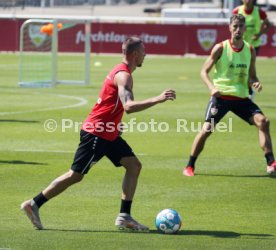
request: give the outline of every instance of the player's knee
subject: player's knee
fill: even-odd
[[[120,164],[126,168],[128,170],[136,169],[137,170],[141,170],[142,166],[142,165],[138,158],[136,157],[125,157],[121,159]]]
[[[138,161],[137,166],[137,170],[138,168],[139,172],[142,170],[142,165],[140,161]]]
[[[208,137],[212,133],[214,129],[211,123],[205,123],[203,126],[202,130],[201,131],[202,136],[204,137]]]
[[[206,138],[210,136],[211,135],[213,131],[209,130],[204,130],[203,133],[203,137],[207,137]]]
[[[84,177],[83,175],[79,173],[74,171],[70,171],[69,174],[69,178],[72,183],[76,183],[80,182],[83,178]]]
[[[137,161],[134,166],[134,170],[136,173],[136,175],[139,175],[142,169],[142,165],[140,161]]]
[[[136,163],[131,164],[133,165],[128,168],[128,170],[133,174],[131,175],[139,176],[140,173],[142,169],[142,165],[140,161],[138,160],[136,161],[134,162]]]
[[[270,122],[268,118],[264,117],[262,117],[259,122],[259,125],[260,129],[264,130],[269,128],[269,126]]]

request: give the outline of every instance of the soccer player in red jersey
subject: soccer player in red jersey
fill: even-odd
[[[83,124],[80,134],[80,143],[70,170],[56,179],[40,193],[32,199],[26,201],[21,204],[21,208],[26,214],[36,229],[43,229],[39,214],[39,209],[45,202],[58,195],[70,186],[81,181],[90,168],[104,156],[107,156],[116,167],[123,166],[126,171],[123,179],[122,186],[121,205],[120,212],[114,224],[120,229],[124,229],[136,231],[148,231],[148,227],[141,224],[134,220],[131,216],[131,207],[139,176],[142,166],[140,162],[127,142],[120,136],[121,128],[120,124],[124,112],[129,113],[138,112],[168,100],[174,100],[176,97],[175,91],[170,89],[163,91],[160,95],[141,101],[135,101],[133,94],[133,80],[132,73],[137,67],[141,67],[145,57],[145,50],[143,42],[138,37],[130,37],[122,44],[123,58],[121,63],[114,67],[105,79],[98,99],[91,112]]]

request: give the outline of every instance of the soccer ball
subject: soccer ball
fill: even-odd
[[[182,224],[182,220],[180,216],[176,210],[170,209],[164,209],[157,214],[155,221],[156,228],[157,228],[159,232],[167,234],[176,234],[180,229]]]

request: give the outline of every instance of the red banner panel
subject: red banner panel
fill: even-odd
[[[18,20],[8,19],[0,19],[0,32],[1,36],[0,43],[0,51],[18,51],[19,49],[19,42],[20,30],[19,32],[20,27],[19,22]]]
[[[230,37],[228,25],[224,24],[213,25],[203,24],[154,24],[150,23],[144,24],[116,23],[93,23],[91,26],[91,47],[92,53],[121,53],[121,45],[126,37],[134,35],[141,37],[145,45],[147,54],[168,55],[183,55],[187,54],[204,55],[208,55],[214,45]],[[80,52],[84,51],[84,40],[85,38],[84,25],[79,24],[74,26],[65,27],[58,33],[59,39],[59,51],[64,52]],[[19,51],[19,33],[20,27],[23,21],[21,20],[2,19],[0,22],[0,31],[4,38],[0,39],[0,51]],[[260,56],[276,57],[276,26],[272,26],[268,33],[262,36],[262,47],[260,50]],[[38,40],[42,44],[41,39],[46,39],[44,34],[39,34],[39,28],[29,32],[31,41],[35,44]],[[38,34],[34,34],[36,31],[37,30]]]
[[[159,54],[184,55],[185,51],[185,43],[186,41],[184,33],[186,28],[182,25],[134,24],[101,23],[93,23],[91,27],[92,32],[91,37],[91,44],[92,52],[97,53],[121,53],[121,44],[127,37],[135,35],[140,37],[144,41],[146,49],[146,53],[151,54]],[[59,32],[59,51],[72,51],[68,43],[61,42],[70,40],[69,37],[75,42],[75,51],[83,51],[83,47],[85,36],[84,31],[81,25],[78,25],[73,28]]]

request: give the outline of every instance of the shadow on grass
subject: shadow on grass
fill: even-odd
[[[227,231],[218,231],[198,230],[182,230],[176,234],[168,235],[166,236],[173,236],[177,237],[182,236],[207,236],[221,238],[231,238],[246,237],[251,238],[266,239],[270,237],[274,237],[274,235],[268,234],[244,234],[235,232]],[[75,232],[84,233],[123,233],[154,234],[159,234],[161,233],[156,230],[151,230],[148,232],[142,232],[115,230],[117,229],[111,230],[93,230],[63,229],[54,229],[48,228],[50,229],[45,229],[42,231],[46,231],[67,232],[72,232],[77,233]]]
[[[22,120],[8,119],[0,119],[0,124],[1,122],[14,123],[40,123],[40,121],[28,120]]]
[[[275,235],[267,234],[244,234],[235,232],[227,231],[217,231],[199,230],[183,230],[178,233],[179,235],[204,236],[208,236],[222,238],[235,238],[245,236],[251,238],[249,237],[256,238],[263,238],[272,237]]]
[[[262,175],[237,175],[227,174],[229,175],[225,174],[202,174],[198,173],[200,174],[194,174],[197,176],[205,176],[222,177],[233,177],[250,178],[275,178],[276,176],[276,175],[270,175],[266,174]]]
[[[118,229],[110,230],[94,230],[78,229],[61,229],[47,228],[42,230],[43,231],[50,231],[63,232],[67,232],[90,233],[132,233],[147,234],[152,232],[142,232],[122,230],[116,230]]]
[[[18,160],[14,160],[8,161],[0,160],[0,164],[5,164],[20,165],[48,165],[47,163],[33,162],[24,161]]]

